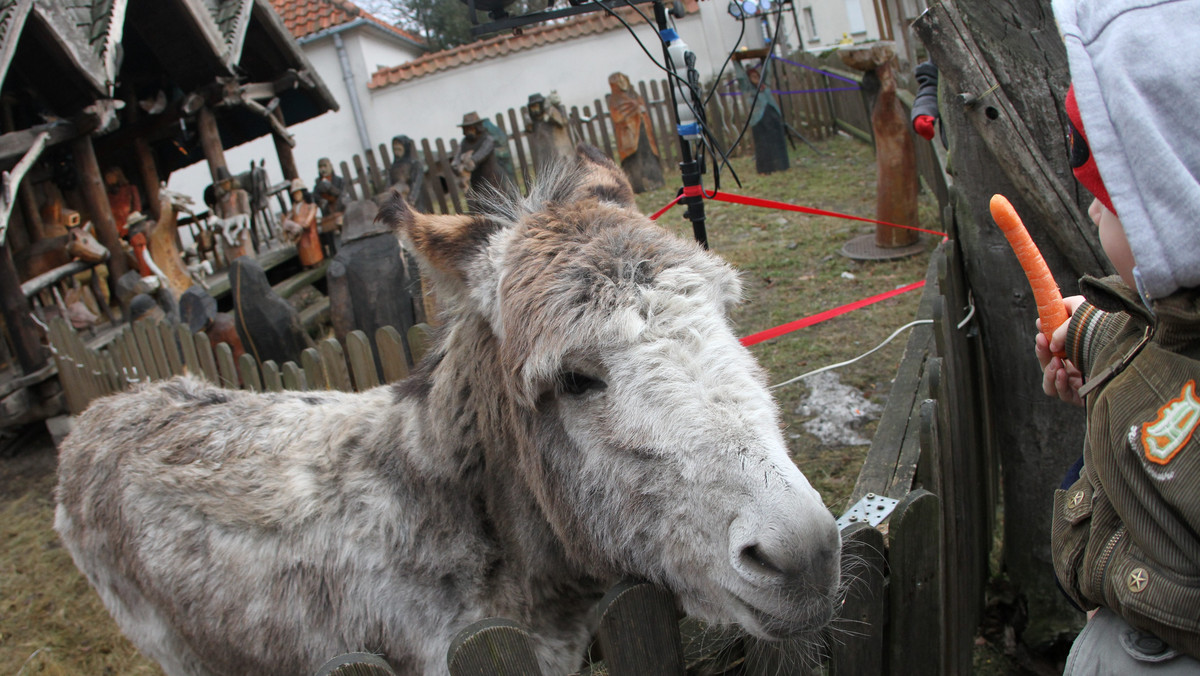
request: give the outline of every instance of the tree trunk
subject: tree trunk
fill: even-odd
[[[1004,498],[1004,567],[1026,601],[1029,619],[1020,640],[1036,654],[1072,636],[1085,620],[1057,590],[1049,551],[1052,496],[1067,469],[1081,453],[1085,424],[1084,411],[1042,395],[1041,373],[1033,352],[1036,309],[1029,286],[1007,242],[989,216],[988,201],[995,192],[1008,196],[1021,214],[1066,295],[1077,293],[1077,276],[1082,273],[1105,274],[1107,263],[1086,215],[1087,194],[1073,179],[1062,134],[1066,123],[1062,104],[1068,83],[1066,56],[1048,0],[944,0],[913,25],[940,71],[940,112],[949,142],[959,243],[962,249],[988,359],[994,404],[994,442],[1001,451]]]

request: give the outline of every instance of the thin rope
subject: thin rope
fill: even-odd
[[[885,346],[905,330],[921,324],[932,324],[934,320],[924,319],[922,320],[915,320],[897,329],[879,345],[851,359],[816,369],[769,387],[770,390],[777,389],[820,373],[852,364],[879,350]]]

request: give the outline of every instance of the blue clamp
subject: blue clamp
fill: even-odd
[[[691,136],[700,136],[700,125],[696,122],[691,122],[689,123],[677,125],[677,131],[680,136],[688,137]]]
[[[670,28],[660,30],[660,36],[663,42],[668,44],[679,39],[677,32],[671,28]]]

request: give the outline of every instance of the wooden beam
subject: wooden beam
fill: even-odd
[[[160,213],[160,181],[155,158],[149,143],[145,137],[139,136],[134,139],[134,150],[143,185],[147,198],[145,209],[146,213],[156,215]]]
[[[1076,203],[1074,197],[1059,178],[1050,162],[1043,155],[1021,116],[1013,106],[996,76],[963,20],[953,0],[945,0],[928,9],[912,26],[926,46],[939,70],[939,84],[947,94],[942,97],[943,105],[963,106],[967,118],[1010,181],[1016,186],[1021,198],[1037,212],[1026,216],[1026,222],[1045,223],[1044,230],[1078,276],[1113,270],[1101,247],[1093,225]]]
[[[18,190],[25,175],[44,150],[49,134],[43,131],[35,140],[33,144],[20,161],[11,170],[0,173],[0,244],[4,243],[10,217],[16,202]]]
[[[215,117],[210,107],[206,105],[197,110],[197,126],[202,148],[210,169],[210,173],[214,183],[218,181],[218,172],[221,168],[228,172],[228,166],[225,158]]]
[[[43,133],[47,133],[46,148],[76,138],[81,133],[76,123],[65,121],[58,121],[0,135],[0,163],[21,158],[33,147]]]
[[[300,177],[300,176],[295,160],[292,145],[288,143],[286,138],[278,134],[273,131],[272,136],[283,176],[286,180],[290,181]],[[278,106],[272,113],[280,125],[285,124],[281,110]]]
[[[98,239],[111,252],[108,264],[110,275],[110,284],[115,284],[120,277],[129,270],[125,254],[108,198],[101,172],[90,136],[81,136],[73,142],[73,151],[81,190],[85,205],[90,216]]]

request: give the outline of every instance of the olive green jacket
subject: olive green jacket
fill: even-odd
[[[1200,329],[1200,289],[1183,290],[1154,303],[1152,314],[1133,291],[1116,277],[1100,280],[1085,277],[1081,284],[1089,301],[1073,314],[1067,335],[1067,355],[1086,375],[1087,432],[1081,477],[1067,489],[1055,491],[1052,548],[1056,573],[1064,590],[1083,609],[1106,606],[1135,627],[1154,633],[1178,649],[1200,659],[1200,432]]]

